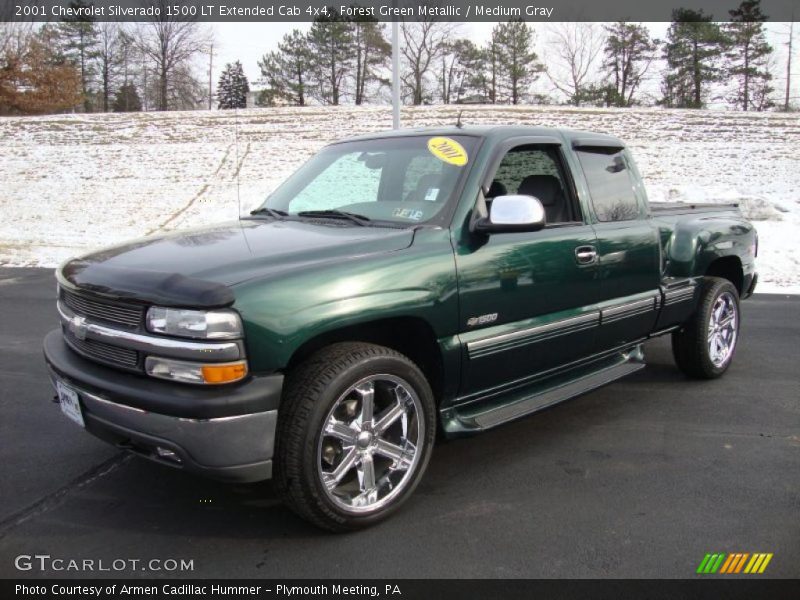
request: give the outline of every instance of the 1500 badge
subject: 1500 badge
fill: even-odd
[[[472,317],[468,319],[467,324],[468,327],[474,327],[480,325],[484,325],[496,321],[498,317],[498,313],[492,313],[490,314],[483,315],[476,317]]]

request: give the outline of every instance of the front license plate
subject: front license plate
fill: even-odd
[[[83,428],[85,425],[77,392],[61,382],[57,380],[56,387],[61,409],[64,414]]]

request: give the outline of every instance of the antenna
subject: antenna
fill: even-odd
[[[461,117],[463,113],[463,109],[459,111],[457,119],[456,127],[460,129],[463,128],[463,124],[461,120]]]

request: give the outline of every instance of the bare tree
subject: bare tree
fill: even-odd
[[[569,103],[578,106],[584,101],[589,87],[594,81],[599,68],[598,62],[605,45],[605,36],[602,28],[595,23],[587,22],[564,22],[553,25],[547,44],[549,50],[546,62],[548,66],[546,73],[555,88],[566,96]]]
[[[108,112],[110,108],[112,91],[117,73],[121,63],[121,53],[120,25],[114,22],[100,22],[97,27],[98,35],[97,57],[99,69],[100,94],[102,98],[102,106],[103,112]]]
[[[31,6],[40,4],[34,0],[23,0],[20,2],[4,2],[0,4],[0,68],[8,52],[12,52],[16,55],[24,51],[25,47],[29,40],[29,34],[33,33],[34,25],[32,21],[12,21],[16,10],[15,5]]]
[[[405,63],[401,78],[410,98],[410,102],[415,105],[419,105],[428,99],[428,75],[434,65],[435,60],[441,55],[445,42],[453,36],[457,28],[457,24],[430,20],[415,22],[402,22],[401,27],[402,42],[401,51]]]
[[[170,104],[170,100],[180,100],[180,107],[185,107],[185,101],[198,88],[198,82],[191,75],[191,62],[197,54],[206,49],[212,43],[212,35],[210,31],[201,27],[196,21],[177,21],[162,17],[160,19],[141,24],[138,29],[136,38],[138,47],[141,53],[153,62],[156,79],[156,109],[162,111],[178,106]],[[159,0],[159,4],[166,4],[165,0]],[[162,15],[166,13],[166,7],[163,7]]]
[[[471,40],[462,38],[445,42],[440,58],[439,91],[439,96],[443,104],[459,103],[463,101],[464,97],[476,87],[475,71],[484,67],[480,50]]]
[[[775,98],[772,96],[776,89],[771,85],[772,81],[771,78],[761,78],[753,81],[753,86],[750,95],[750,108],[760,113],[776,106]],[[777,72],[778,69],[777,60],[774,54],[770,54],[764,62],[764,69],[769,73]]]

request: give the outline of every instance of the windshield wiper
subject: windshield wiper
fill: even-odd
[[[340,210],[333,209],[329,210],[316,210],[302,211],[297,213],[297,216],[309,218],[323,218],[346,219],[361,226],[366,226],[371,220],[367,217],[362,215]]]
[[[284,211],[265,207],[261,207],[250,212],[250,215],[266,214],[267,215],[277,219],[288,216],[288,213]]]

